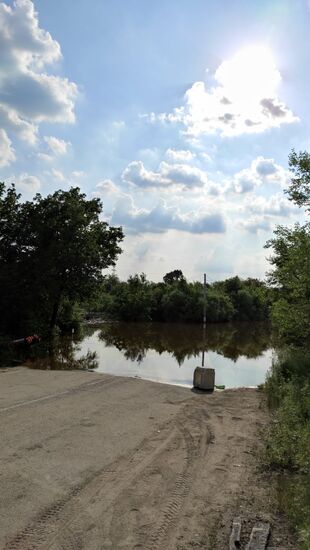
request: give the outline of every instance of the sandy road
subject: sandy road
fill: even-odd
[[[255,463],[253,452],[266,417],[260,405],[261,396],[254,390],[234,390],[210,395],[193,393],[189,389],[137,380],[83,372],[34,371],[20,368],[0,373],[0,423],[1,429],[0,474],[0,548],[7,550],[45,549],[58,550],[140,549],[147,550],[177,550],[193,548],[226,549],[233,515],[250,510],[253,493],[252,475]],[[263,489],[250,515],[255,516],[260,502],[267,500]]]

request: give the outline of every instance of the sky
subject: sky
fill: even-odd
[[[188,280],[202,280],[205,272],[209,282],[233,276],[264,278],[270,266],[265,245],[277,224],[290,225],[303,219],[302,213],[287,198],[284,192],[289,183],[288,156],[291,150],[310,150],[310,39],[310,0],[158,0],[154,2],[143,0],[52,0],[8,0],[0,3],[0,182],[14,183],[25,201],[39,192],[44,196],[57,190],[78,186],[88,198],[99,197],[103,205],[102,219],[124,228],[123,252],[117,261],[116,272],[123,280],[131,274],[144,272],[150,280],[158,281],[170,270],[181,269]]]

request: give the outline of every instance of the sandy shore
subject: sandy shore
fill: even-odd
[[[261,442],[261,433],[267,421],[265,407],[261,406],[261,393],[250,389],[232,390],[210,394],[197,394],[185,388],[88,372],[68,372],[34,371],[21,367],[0,372],[0,411],[1,433],[0,472],[0,548],[7,550],[31,549],[94,550],[104,549],[183,550],[192,548],[227,549],[232,519],[238,514],[244,521],[242,549],[255,520],[260,519],[271,521],[273,541],[280,547],[285,538],[285,548],[292,548],[280,518],[276,513],[269,482],[256,472],[256,454]]]

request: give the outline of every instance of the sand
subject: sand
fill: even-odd
[[[294,548],[281,517],[276,511],[273,491],[269,479],[258,471],[258,455],[268,417],[261,393],[253,389],[241,389],[207,394],[195,393],[187,388],[87,372],[68,372],[40,371],[20,367],[0,371],[0,548],[7,550],[35,549],[90,550],[108,549],[179,550],[202,548],[213,550],[227,549],[232,520],[238,514],[243,520],[242,549],[256,520],[270,521],[272,528],[272,544],[278,547]]]

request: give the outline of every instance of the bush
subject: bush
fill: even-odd
[[[265,385],[268,403],[274,415],[267,437],[265,457],[265,462],[268,467],[284,472],[289,470],[290,474],[289,480],[283,476],[282,499],[282,504],[285,511],[291,519],[300,536],[301,548],[305,550],[309,550],[310,534],[310,486],[309,482],[310,466],[310,352],[291,349],[282,353],[274,363]]]

